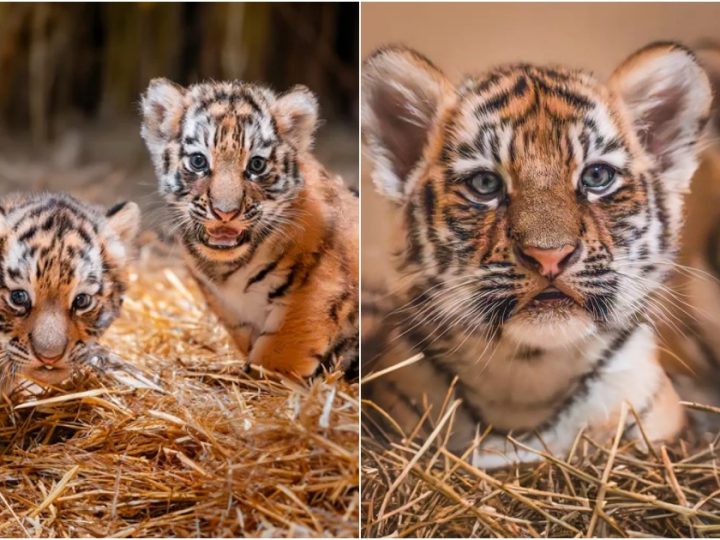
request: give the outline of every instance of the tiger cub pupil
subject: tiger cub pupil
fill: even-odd
[[[43,383],[56,384],[67,378],[93,348],[94,344],[119,314],[127,284],[127,264],[133,240],[139,226],[139,209],[134,203],[124,203],[106,211],[84,204],[70,196],[61,194],[11,194],[0,199],[0,342],[3,348],[0,363],[0,391],[6,392],[12,389],[19,377],[26,377]]]

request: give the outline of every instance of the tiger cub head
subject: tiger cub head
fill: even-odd
[[[262,86],[240,82],[204,83],[184,88],[164,79],[154,79],[142,99],[143,124],[141,132],[151,155],[162,193],[173,210],[184,243],[195,255],[211,260],[233,260],[241,257],[253,240],[263,237],[292,220],[293,205],[303,185],[298,162],[311,147],[317,122],[318,107],[314,95],[304,87],[296,87],[281,96]]]
[[[438,68],[420,54],[405,48],[383,48],[367,59],[363,72],[363,141],[374,166],[372,176],[378,189],[401,206],[405,241],[396,261],[417,305],[423,304],[422,318],[468,332],[496,330],[522,346],[564,347],[602,329],[623,325],[656,309],[651,296],[671,269],[681,224],[683,199],[698,161],[698,141],[708,116],[711,94],[707,78],[690,51],[674,43],[653,44],[632,55],[604,83],[585,71],[520,64],[502,66],[453,85]]]
[[[104,212],[88,206],[67,195],[39,194],[35,195],[10,195],[0,199],[0,340],[3,356],[0,360],[0,390],[5,389],[20,375],[45,383],[56,384],[69,376],[76,364],[84,359],[84,355],[118,315],[127,285],[127,264],[132,242],[139,225],[139,208],[132,202],[119,204]]]

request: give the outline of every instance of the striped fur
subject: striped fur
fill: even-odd
[[[59,383],[68,376],[119,314],[127,284],[127,260],[139,223],[139,211],[135,203],[123,203],[106,211],[86,205],[67,195],[59,194],[11,194],[0,199],[0,338],[3,344],[3,356],[0,360],[0,391],[11,389],[18,374],[49,384]],[[18,303],[16,299],[25,297],[25,301]]]
[[[310,153],[317,117],[317,105],[313,94],[299,86],[280,96],[261,86],[237,82],[209,83],[183,88],[164,80],[154,80],[143,98],[143,136],[153,159],[161,191],[174,213],[175,224],[184,247],[187,263],[215,313],[220,317],[241,353],[248,356],[249,361],[276,370],[309,377],[319,370],[342,366],[352,371],[357,369],[357,201],[339,178],[329,175]]]
[[[381,49],[366,61],[363,78],[363,134],[366,150],[374,162],[373,179],[380,190],[399,204],[405,240],[397,252],[396,308],[388,324],[395,324],[376,358],[363,357],[364,372],[389,366],[415,352],[425,353],[424,361],[381,377],[369,392],[408,430],[417,422],[424,402],[438,412],[453,379],[458,378],[455,394],[462,399],[451,443],[458,452],[468,447],[482,426],[492,425],[497,435],[512,432],[530,446],[564,453],[582,428],[601,434],[612,432],[623,400],[633,404],[653,440],[671,438],[682,426],[682,412],[671,384],[658,363],[652,320],[655,294],[669,273],[669,262],[676,254],[682,217],[682,195],[697,164],[697,139],[707,118],[710,96],[708,82],[689,51],[675,44],[655,44],[628,58],[605,85],[584,71],[519,64],[499,67],[453,86],[436,67],[418,53],[402,48]],[[477,464],[490,467],[537,458],[532,452],[511,449],[503,436],[487,438],[476,455]],[[546,268],[538,257],[560,252],[564,255]],[[611,179],[598,190],[592,182],[597,175]],[[364,337],[372,347],[375,336]]]

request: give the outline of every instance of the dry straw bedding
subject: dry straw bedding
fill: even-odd
[[[44,390],[26,384],[23,396],[0,405],[0,536],[62,536],[356,536],[359,506],[358,479],[358,389],[333,372],[308,384],[246,370],[217,320],[210,314],[182,267],[172,269],[145,268],[135,273],[122,316],[102,339],[117,355],[142,372],[140,377],[116,369],[103,375],[87,368],[61,388]],[[158,388],[136,383],[144,377]]]
[[[370,431],[365,424],[362,440],[362,534],[367,537],[391,536],[406,537],[720,537],[720,436],[701,438],[690,432],[674,445],[643,452],[639,445],[621,440],[622,428],[608,444],[601,444],[580,433],[568,456],[556,457],[541,451],[546,461],[510,470],[487,472],[470,466],[470,448],[464,457],[453,455],[445,447],[457,403],[447,399],[445,407],[431,424],[434,431],[430,438],[418,439],[410,433],[399,437],[385,432],[388,437],[381,445],[377,429]],[[375,405],[365,402],[362,410],[378,412]],[[720,414],[720,409],[706,408],[711,414]],[[686,404],[695,409],[703,406]]]

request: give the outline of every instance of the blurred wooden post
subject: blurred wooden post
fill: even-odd
[[[48,117],[48,63],[47,59],[48,53],[48,25],[50,8],[45,2],[36,5],[32,13],[30,49],[29,54],[29,78],[30,84],[28,88],[30,121],[32,138],[35,145],[40,145],[47,141],[48,135],[47,121]]]

